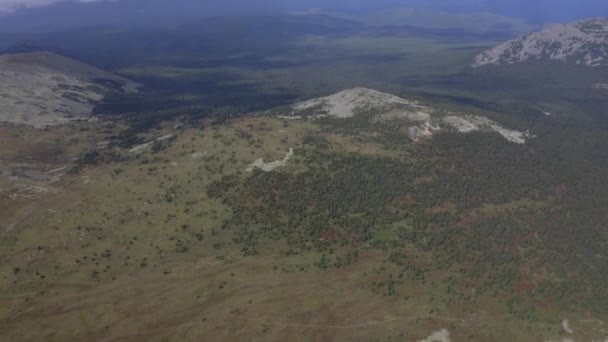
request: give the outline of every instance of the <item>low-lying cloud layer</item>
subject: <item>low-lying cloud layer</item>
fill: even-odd
[[[0,11],[10,11],[22,7],[28,7],[42,5],[46,5],[54,2],[58,0],[0,0]]]
[[[0,0],[0,12],[10,12],[18,9],[34,7],[47,5],[66,0]],[[97,0],[74,0],[77,2],[91,2]]]

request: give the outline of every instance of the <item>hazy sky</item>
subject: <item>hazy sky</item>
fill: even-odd
[[[484,5],[490,5],[502,3],[506,5],[510,3],[516,3],[521,4],[525,3],[532,7],[536,4],[544,5],[555,4],[562,7],[566,4],[569,4],[573,6],[595,3],[599,4],[605,2],[605,0],[525,0],[527,1],[511,0],[427,0],[427,1],[435,4],[440,3],[457,6],[460,4],[465,4],[469,5],[473,4]],[[18,7],[27,7],[43,5],[47,5],[51,3],[63,1],[86,2],[91,2],[97,0],[0,0],[0,9],[8,9]],[[406,5],[409,3],[416,2],[420,3],[422,1],[416,0],[396,0],[392,1],[379,1],[396,4],[401,3]],[[360,3],[363,1],[353,0],[335,0],[330,2],[343,3],[353,2]],[[276,0],[276,4],[283,2],[294,2],[287,0]],[[255,3],[257,0],[251,0],[250,2]],[[375,0],[368,0],[368,2],[375,2]],[[319,3],[313,0],[312,3]],[[205,0],[200,0],[201,2],[205,2]],[[223,0],[214,0],[218,2]],[[171,0],[167,0],[170,4]],[[307,1],[299,1],[304,3]]]
[[[589,17],[608,16],[608,0],[0,0],[0,13],[13,12],[13,15],[0,15],[0,32],[25,30],[37,27],[43,28],[72,27],[107,24],[111,25],[133,23],[157,22],[161,23],[193,20],[201,16],[254,14],[262,12],[300,10],[314,8],[320,8],[331,11],[364,13],[396,7],[424,8],[445,11],[472,12],[486,12],[525,19],[538,23],[566,22]],[[35,7],[37,10],[19,11],[14,10]],[[90,5],[74,4],[85,2],[95,3],[98,5]],[[63,5],[45,6],[55,3]]]
[[[315,0],[248,0],[249,6],[254,6],[258,3],[267,6],[286,7],[296,4],[305,7],[309,2],[312,6],[325,7],[364,8],[394,5],[412,6],[437,7],[455,10],[464,9],[473,9],[504,12],[520,16],[533,16],[542,14],[541,12],[552,12],[566,16],[572,12],[585,12],[599,16],[608,16],[608,0],[327,0],[323,1]],[[19,8],[35,7],[60,2],[78,2],[111,1],[116,0],[0,0],[0,11],[9,11]],[[234,0],[197,0],[201,3],[208,3],[212,2],[230,4]],[[166,0],[167,4],[171,4],[173,0]]]

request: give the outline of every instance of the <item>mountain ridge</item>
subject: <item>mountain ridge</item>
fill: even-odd
[[[608,66],[608,18],[599,17],[566,24],[560,24],[551,26],[543,30],[522,36],[499,45],[476,56],[472,65],[475,68],[491,65],[507,65],[539,60],[547,60],[563,62],[592,67]]]
[[[91,115],[95,106],[108,94],[112,92],[118,92],[129,93],[138,92],[139,85],[122,77],[114,75],[97,68],[51,52],[31,52],[27,53],[4,54],[0,56],[0,103],[2,107],[0,111],[0,122],[29,125],[38,128],[67,123],[71,121],[87,118]]]
[[[442,111],[427,105],[423,105],[416,101],[405,99],[395,95],[363,87],[354,87],[328,96],[316,98],[296,103],[291,106],[291,114],[285,118],[315,118],[332,117],[338,119],[348,119],[364,113],[372,113],[372,122],[395,120],[407,121],[411,125],[408,129],[408,136],[412,141],[417,142],[426,138],[431,138],[434,134],[447,131],[452,131],[464,134],[479,131],[497,133],[510,143],[523,144],[531,137],[530,133],[509,129],[486,117],[460,113]]]

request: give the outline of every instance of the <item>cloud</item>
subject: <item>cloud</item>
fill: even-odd
[[[0,11],[11,11],[16,9],[36,6],[47,5],[57,1],[58,0],[0,0]]]
[[[48,5],[58,1],[59,0],[0,0],[0,12],[10,12],[18,9],[27,8],[31,7],[38,6]]]
[[[67,0],[0,0],[0,12],[10,12],[21,9],[34,7],[41,6],[49,5],[58,2],[65,1]],[[71,0],[77,2],[92,2],[98,0]]]

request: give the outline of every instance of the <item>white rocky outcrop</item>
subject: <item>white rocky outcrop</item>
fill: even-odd
[[[129,93],[138,91],[138,84],[69,58],[46,52],[7,54],[0,56],[0,122],[29,125],[38,128],[68,123],[75,120],[89,119],[96,105],[103,100],[105,96],[114,91]]]
[[[317,118],[321,117],[350,118],[362,113],[373,113],[373,120],[403,120],[411,123],[407,133],[411,140],[416,141],[431,137],[438,132],[447,131],[456,131],[464,134],[478,131],[495,132],[511,143],[524,144],[529,136],[528,133],[506,128],[486,117],[457,113],[446,113],[427,106],[422,105],[415,101],[406,99],[390,94],[360,87],[345,90],[329,96],[296,103],[292,107],[292,111],[289,116],[282,117],[302,118],[306,117]]]
[[[473,67],[477,68],[488,65],[502,65],[519,63],[528,61],[545,59],[573,63],[593,67],[608,65],[608,18],[596,18],[568,24],[555,25],[538,32],[533,33],[511,40],[489,50],[475,57]]]
[[[331,116],[341,118],[346,118],[353,117],[357,111],[374,110],[396,106],[417,106],[415,102],[411,101],[386,93],[362,87],[358,87],[339,92],[329,96],[314,99],[297,103],[292,106],[293,112],[301,112],[307,110],[313,111],[315,116]]]

